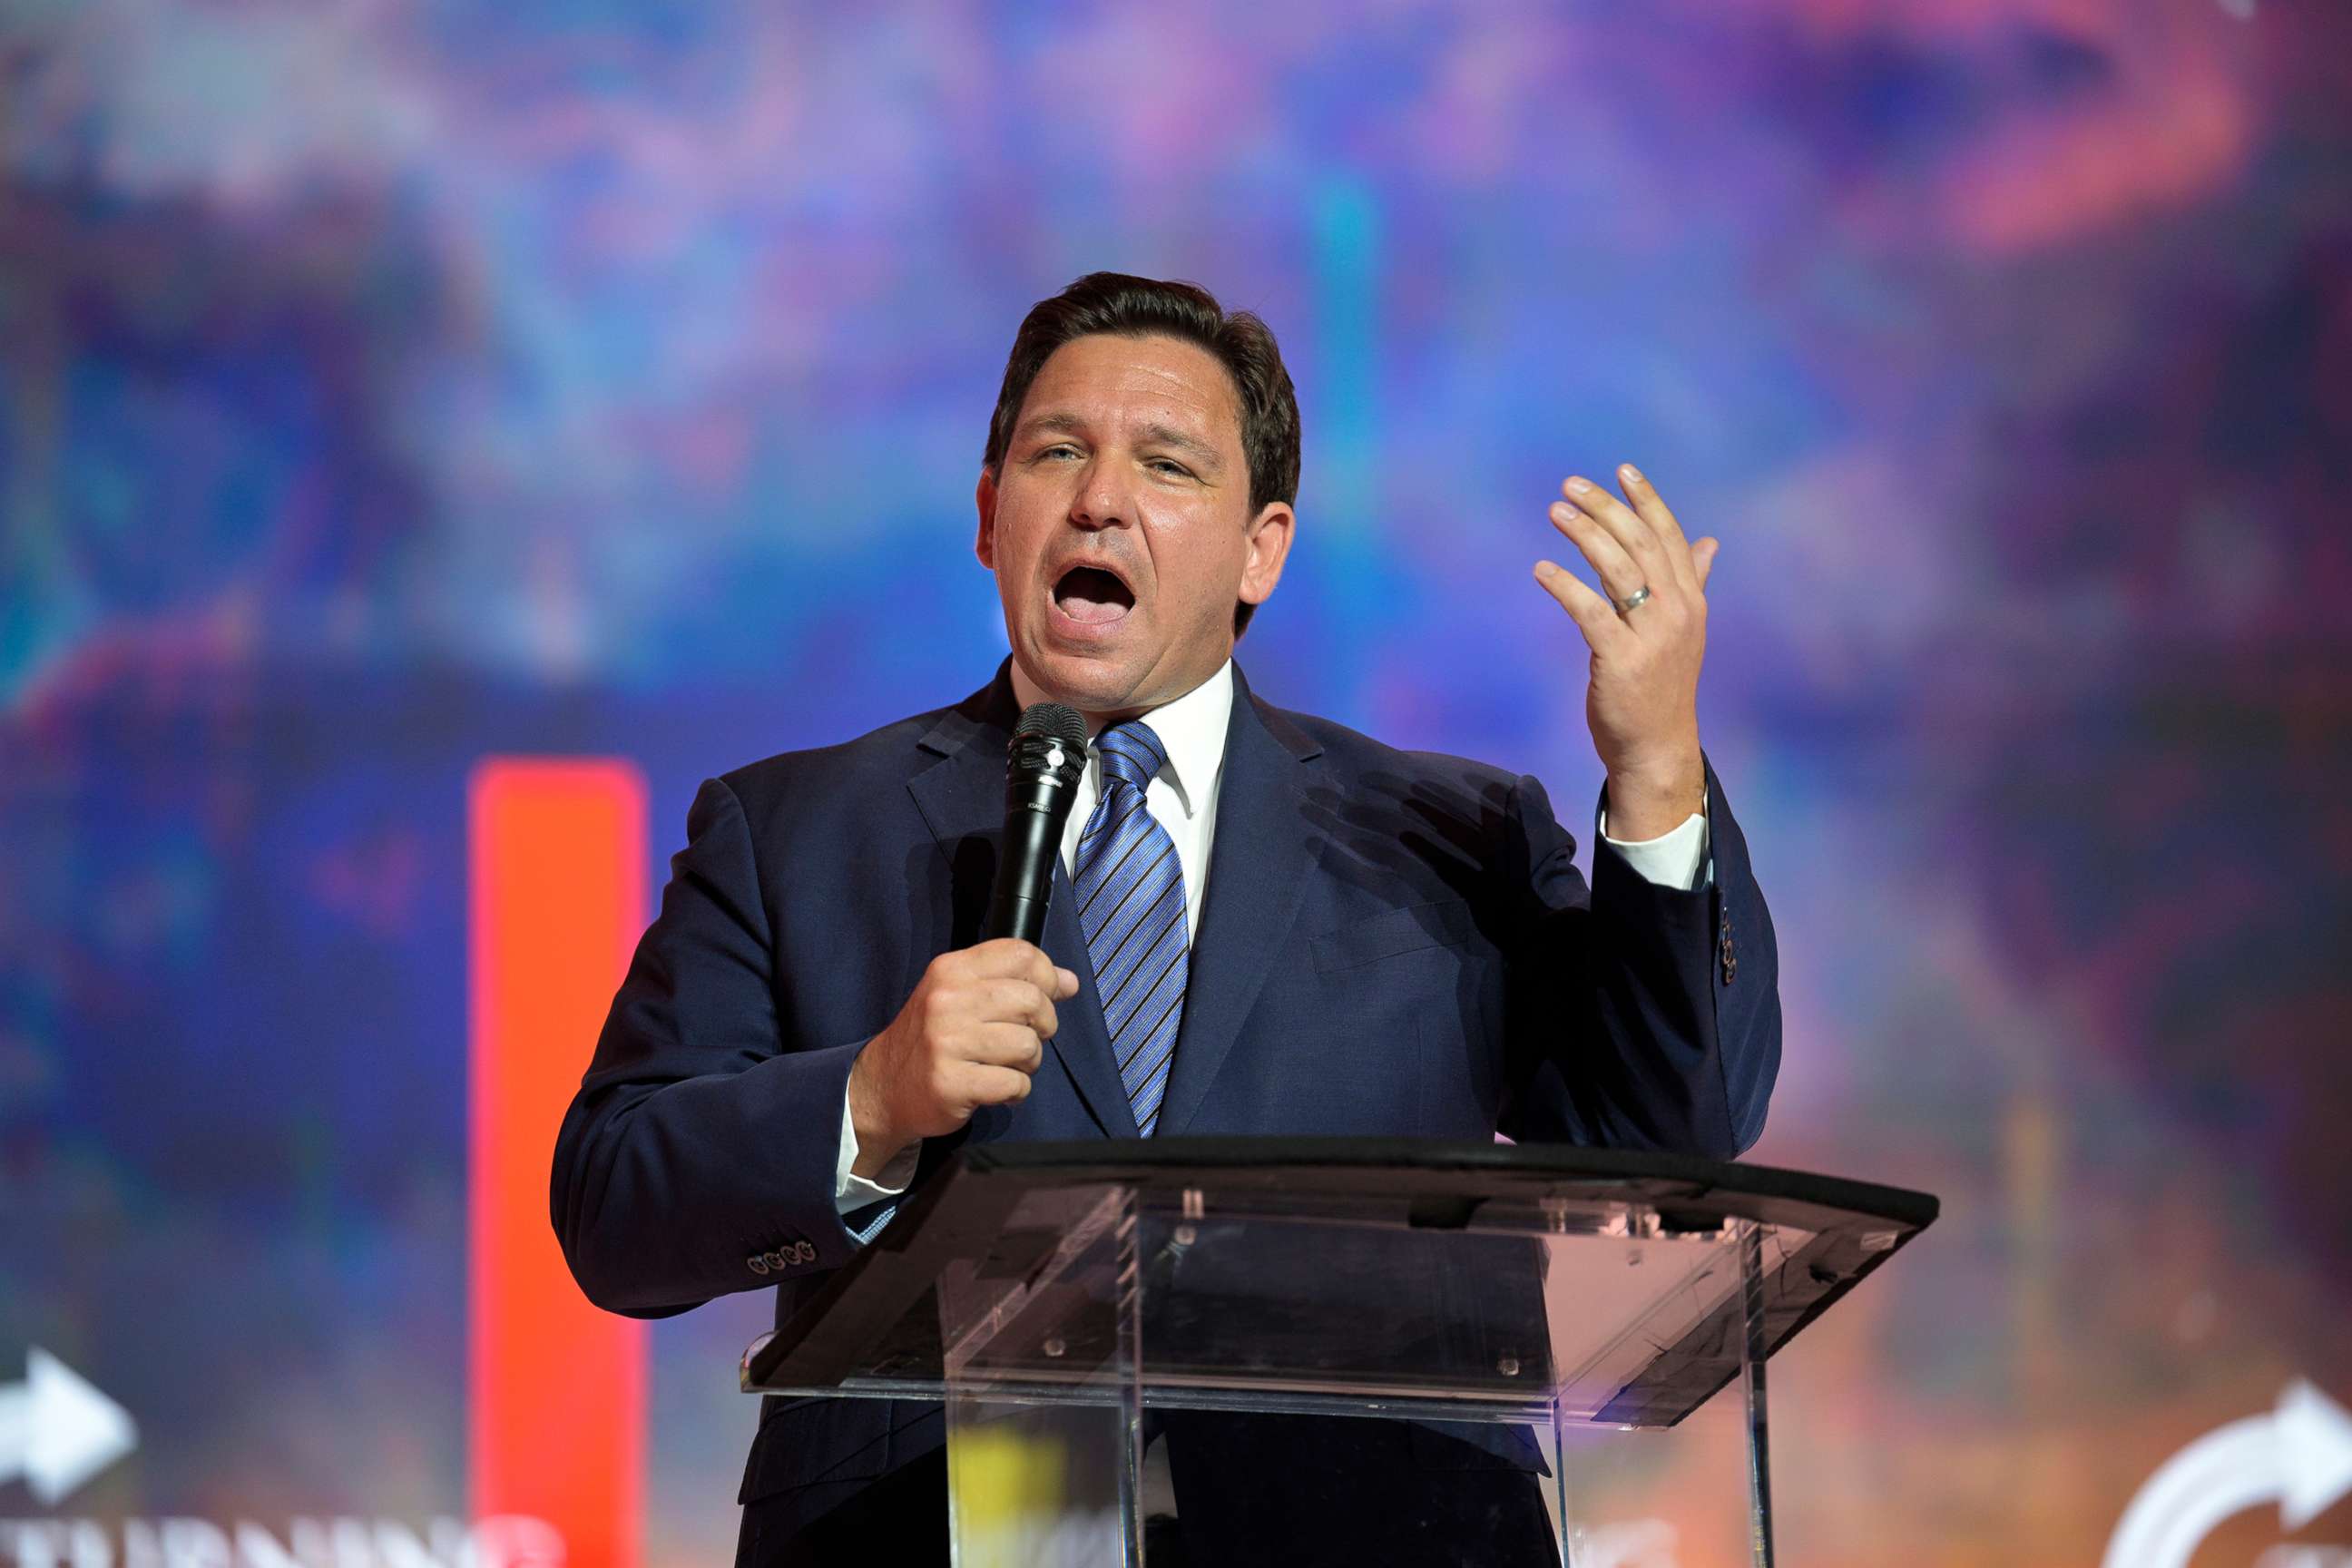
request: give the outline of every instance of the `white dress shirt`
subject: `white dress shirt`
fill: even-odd
[[[1167,754],[1167,763],[1147,787],[1146,808],[1172,839],[1182,875],[1188,942],[1197,936],[1213,842],[1234,689],[1231,661],[1190,692],[1144,715]],[[1707,851],[1706,818],[1697,812],[1658,839],[1627,842],[1607,837],[1605,810],[1600,823],[1602,838],[1648,881],[1685,890],[1699,886]],[[837,1206],[845,1213],[901,1194],[914,1173],[920,1145],[909,1145],[871,1181],[855,1174],[852,1168],[860,1150],[845,1097],[835,1184]],[[1099,753],[1090,746],[1087,766],[1080,781],[1060,845],[1064,869],[1075,879],[1074,855],[1102,787]]]

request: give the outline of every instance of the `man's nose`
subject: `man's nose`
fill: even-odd
[[[1099,459],[1089,464],[1074,497],[1069,520],[1080,528],[1094,529],[1122,526],[1133,521],[1133,494],[1121,479],[1118,464]]]

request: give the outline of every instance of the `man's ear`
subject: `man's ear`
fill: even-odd
[[[994,571],[994,516],[997,498],[993,475],[984,467],[977,482],[975,499],[978,521],[974,552],[981,563],[991,571]]]
[[[1244,602],[1253,605],[1265,603],[1277,585],[1294,535],[1296,518],[1291,505],[1274,501],[1262,509],[1249,529],[1246,543],[1244,567],[1237,595]]]

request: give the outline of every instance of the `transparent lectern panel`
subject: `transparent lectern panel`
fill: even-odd
[[[1926,1194],[1677,1156],[1570,1149],[1395,1142],[1169,1139],[1126,1144],[1030,1144],[969,1148],[921,1187],[875,1241],[743,1357],[747,1392],[894,1398],[943,1397],[950,1374],[992,1378],[1023,1397],[1101,1399],[1104,1384],[1072,1372],[1108,1344],[1120,1291],[1102,1206],[1108,1194],[1128,1192],[1143,1397],[1161,1405],[1299,1411],[1442,1408],[1451,1419],[1526,1420],[1558,1398],[1573,1419],[1645,1426],[1673,1425],[1733,1380],[1746,1353],[1728,1237],[1746,1226],[1759,1238],[1760,1360],[1818,1316],[1935,1216]]]
[[[943,1401],[958,1564],[1142,1562],[1157,1538],[1152,1500],[1171,1486],[1185,1544],[1254,1497],[1394,1529],[1355,1558],[1378,1562],[1407,1536],[1485,1553],[1445,1560],[1500,1563],[1482,1524],[1515,1506],[1524,1531],[1509,1561],[1557,1561],[1631,1568],[1670,1560],[1772,1563],[1764,1360],[1935,1217],[1927,1195],[1680,1157],[1601,1151],[1347,1141],[1155,1140],[1144,1145],[1024,1145],[965,1150],[906,1205],[887,1230],[743,1358],[746,1391]],[[1449,1482],[1347,1491],[1348,1477],[1409,1475]],[[1207,1555],[1244,1561],[1264,1538]],[[1534,1433],[1549,1461],[1537,1491]]]
[[[967,1257],[952,1260],[939,1278],[938,1291],[943,1370],[947,1378],[971,1383],[1013,1375],[1047,1384],[1099,1381],[1113,1352],[1124,1289],[1120,1270],[1132,1251],[1132,1192],[1118,1186],[1090,1186],[1023,1194],[996,1235]],[[1026,1357],[1007,1359],[1011,1345],[1027,1346]]]
[[[1144,1561],[1139,1479],[1143,1451],[1138,1334],[1140,1301],[1136,1289],[1134,1194],[1124,1186],[1031,1194],[1008,1215],[994,1245],[949,1265],[936,1290],[945,1386],[953,1568],[1088,1568]],[[1004,1353],[1014,1343],[1030,1349],[1017,1360]]]
[[[1526,1511],[1508,1561],[1614,1564],[1700,1561],[1769,1563],[1769,1503],[1749,1440],[1763,1436],[1761,1363],[1749,1362],[1767,1242],[1785,1244],[1742,1220],[1703,1233],[1667,1233],[1643,1213],[1617,1214],[1581,1235],[1394,1234],[1377,1219],[1209,1221],[1204,1200],[1168,1211],[1129,1187],[1033,1195],[1007,1217],[1001,1246],[951,1265],[940,1288],[955,1568],[1147,1562],[1151,1530],[1145,1512],[1146,1402],[1257,1423],[1317,1412],[1364,1435],[1353,1448],[1321,1433],[1320,1450],[1414,1458],[1380,1500],[1393,1529],[1428,1539],[1466,1528],[1457,1489],[1476,1484],[1491,1506],[1507,1509],[1515,1486]],[[1717,1319],[1738,1375],[1703,1408],[1669,1426],[1622,1422],[1624,1372],[1647,1365],[1658,1349],[1633,1323],[1704,1343]],[[1280,1466],[1277,1517],[1316,1540],[1368,1502],[1318,1466]],[[1479,1455],[1507,1453],[1512,1440],[1464,1448],[1462,1417],[1526,1423],[1550,1478],[1509,1478]],[[1190,1507],[1229,1508],[1228,1481]],[[1190,1432],[1222,1447],[1238,1428]],[[1429,1455],[1453,1455],[1427,1476]]]
[[[1572,1568],[1677,1568],[1759,1563],[1756,1500],[1746,1481],[1748,1462],[1746,1404],[1737,1387],[1727,1388],[1672,1427],[1625,1428],[1592,1424],[1564,1424],[1544,1449],[1558,1490],[1560,1533]]]
[[[1141,1562],[1143,1554],[1124,1471],[1129,1458],[1113,1409],[1091,1405],[1007,1404],[951,1391],[947,1405],[950,1542],[953,1568],[1097,1568]]]
[[[1530,1231],[1520,1217],[1417,1227],[1409,1212],[1220,1214],[1203,1194],[1190,1203],[1117,1188],[1024,1197],[995,1247],[951,1268],[940,1287],[947,1377],[1033,1400],[1103,1398],[1116,1382],[1101,1374],[1133,1310],[1146,1402],[1155,1405],[1313,1413],[1427,1411],[1433,1418],[1531,1421],[1654,1425],[1688,1406],[1643,1398],[1638,1380],[1664,1352],[1715,1358],[1727,1377],[1741,1353],[1739,1224],[1693,1233],[1667,1228],[1654,1210],[1619,1205],[1569,1227],[1562,1215],[1535,1216],[1548,1228]],[[1806,1238],[1775,1231],[1767,1243],[1776,1259]]]

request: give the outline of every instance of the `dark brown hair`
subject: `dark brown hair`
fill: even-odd
[[[1086,335],[1165,336],[1198,345],[1218,359],[1233,379],[1241,408],[1241,435],[1250,476],[1248,508],[1253,518],[1269,502],[1295,503],[1300,463],[1300,425],[1293,385],[1271,330],[1254,312],[1225,312],[1211,294],[1194,284],[1096,271],[1032,308],[1016,332],[991,425],[982,465],[992,477],[998,475],[1027,393],[1043,366],[1058,347]],[[1235,635],[1244,630],[1256,606],[1242,602],[1235,608]]]

